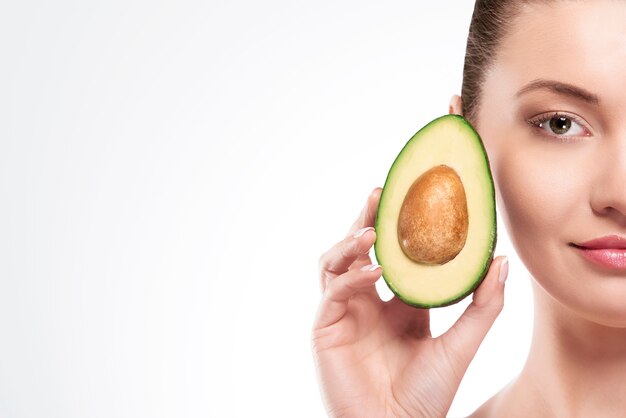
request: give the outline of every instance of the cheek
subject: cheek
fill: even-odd
[[[586,187],[582,179],[575,159],[564,158],[563,151],[556,145],[521,139],[517,141],[512,141],[505,147],[493,150],[494,157],[493,166],[499,210],[512,243],[531,274],[538,280],[557,280],[558,272],[568,270],[562,255],[568,243],[577,238],[576,226],[584,217],[584,207],[581,203]],[[511,143],[520,145],[515,147]]]
[[[544,242],[548,239],[562,238],[564,223],[568,218],[575,215],[575,209],[580,204],[579,196],[582,192],[582,185],[563,162],[557,163],[549,156],[534,152],[530,149],[521,149],[516,152],[501,153],[494,175],[497,183],[499,204],[503,211],[502,215],[506,222],[513,239],[521,243],[531,241],[534,246],[540,240]]]
[[[517,152],[500,152],[496,149],[490,151],[494,157],[492,165],[500,213],[516,251],[536,283],[552,297],[546,300],[556,300],[591,321],[606,325],[626,328],[626,285],[622,277],[616,280],[591,270],[567,244],[588,236],[589,232],[594,230],[594,220],[589,202],[590,191],[593,187],[588,175],[581,173],[582,159],[571,155],[556,160],[547,152],[533,152],[532,147],[520,148]]]

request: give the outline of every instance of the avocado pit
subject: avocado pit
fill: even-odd
[[[468,218],[467,201],[464,186],[459,176],[453,168],[442,164],[429,169],[417,178],[411,186],[405,197],[401,207],[398,219],[398,239],[401,247],[406,256],[416,262],[424,264],[444,264],[456,257],[464,247],[468,231]]]

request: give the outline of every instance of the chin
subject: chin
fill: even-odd
[[[562,318],[566,322],[579,318],[602,326],[626,329],[626,271],[619,269],[612,270],[595,266],[583,260],[579,256],[574,257],[571,251],[564,252],[547,247],[539,251],[535,249],[519,253],[533,279],[536,303],[548,305],[543,307],[554,312],[563,312]],[[546,257],[540,257],[539,254],[551,254],[549,259],[557,261],[550,263],[545,262]]]
[[[590,321],[603,326],[615,328],[622,328],[626,330],[626,277],[619,286],[610,286],[620,288],[613,291],[595,291],[585,300],[581,302],[577,313],[581,316]]]
[[[579,317],[597,325],[614,328],[622,328],[626,330],[626,277],[616,278],[600,277],[596,275],[578,275],[579,282],[564,289],[545,289],[555,301],[566,308],[566,315],[571,319]]]

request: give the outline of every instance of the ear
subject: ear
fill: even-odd
[[[449,114],[453,114],[462,115],[462,100],[461,96],[457,95],[453,95],[450,101],[449,110]]]

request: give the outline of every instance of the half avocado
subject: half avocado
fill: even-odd
[[[481,139],[469,122],[460,115],[445,115],[430,122],[415,134],[405,145],[390,168],[380,199],[375,225],[377,236],[374,248],[377,261],[382,266],[384,279],[394,294],[406,303],[415,307],[428,308],[450,305],[461,300],[475,290],[485,276],[492,260],[497,238],[495,192],[488,157]]]

